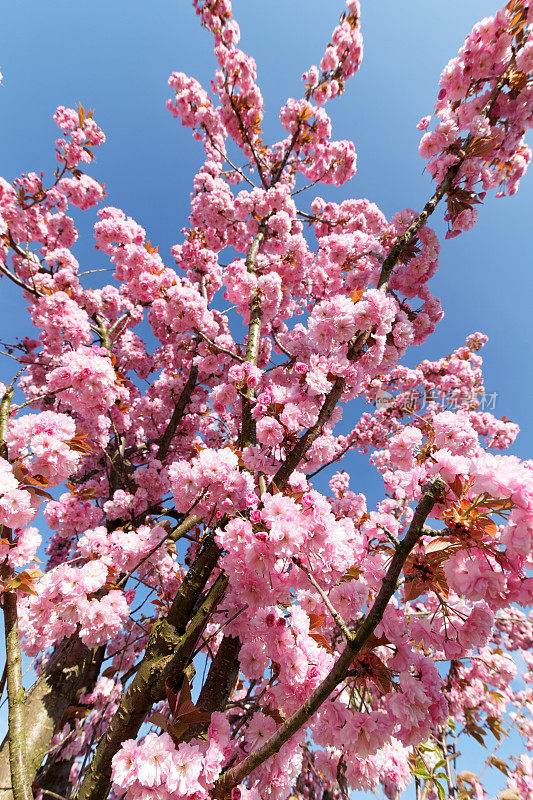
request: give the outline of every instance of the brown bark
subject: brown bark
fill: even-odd
[[[239,675],[240,662],[238,657],[241,647],[241,643],[238,637],[224,636],[224,637],[212,662],[206,679],[199,696],[197,703],[199,710],[210,715],[216,711],[224,711],[234,689]],[[186,741],[205,734],[210,724],[209,719],[204,722],[190,726],[184,737]]]
[[[79,790],[77,800],[104,800],[110,788],[112,759],[126,739],[135,738],[153,703],[163,699],[166,695],[166,684],[173,688],[179,685],[205,627],[226,589],[227,577],[221,573],[196,611],[195,607],[216,564],[221,551],[210,538],[200,552],[185,578],[166,618],[159,619],[152,625],[148,646],[133,681],[123,695],[119,706],[98,746]]]
[[[9,759],[11,786],[14,800],[32,800],[31,783],[29,779],[26,760],[26,746],[24,708],[25,694],[22,683],[20,640],[19,635],[16,591],[5,591],[3,595],[3,603],[7,672],[8,716],[9,723],[8,738]],[[4,584],[12,575],[12,570],[5,566],[2,570],[2,577]]]
[[[51,739],[61,726],[67,709],[75,700],[77,694],[86,683],[88,674],[93,668],[94,654],[81,641],[78,636],[74,636],[59,645],[54,654],[35,683],[27,693],[24,707],[27,723],[25,733],[28,780],[33,780],[48,751]],[[14,800],[11,788],[7,741],[7,736],[0,750],[0,800]]]

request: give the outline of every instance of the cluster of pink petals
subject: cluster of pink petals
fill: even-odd
[[[21,459],[23,464],[34,474],[42,477],[52,486],[58,485],[73,474],[81,458],[81,453],[69,446],[76,433],[76,423],[70,416],[50,411],[45,411],[38,414],[28,414],[14,419],[10,424],[6,439],[10,457]]]
[[[524,141],[524,135],[531,125],[530,109],[532,88],[526,77],[531,71],[533,45],[531,25],[526,26],[522,40],[519,44],[514,38],[517,32],[512,26],[516,10],[507,7],[476,24],[457,55],[444,69],[440,79],[440,90],[435,110],[438,121],[433,131],[427,130],[431,117],[426,117],[419,124],[420,130],[425,130],[420,145],[420,154],[428,160],[428,169],[437,182],[441,182],[448,169],[464,158],[454,183],[469,192],[478,193],[477,185],[481,184],[483,193],[496,187],[499,195],[515,193],[531,159],[531,151]],[[476,223],[477,212],[470,204],[461,211],[450,211],[447,216],[450,226],[449,237],[468,230]],[[509,79],[492,103],[493,112],[485,113],[486,106],[492,99],[492,92],[499,86],[498,81],[505,74]],[[514,88],[522,79],[526,79],[517,97]],[[531,23],[531,9],[526,8],[527,22]]]
[[[229,726],[223,715],[215,711],[212,715],[206,742],[198,740],[188,743],[183,742],[176,744],[166,732],[160,734],[149,733],[139,744],[132,740],[125,741],[120,750],[113,759],[112,766],[113,788],[130,800],[141,798],[154,798],[154,800],[168,800],[172,797],[194,797],[198,800],[209,797],[209,791],[219,775],[227,753],[229,737]]]
[[[24,646],[28,655],[36,655],[56,643],[78,631],[81,639],[89,647],[95,647],[108,641],[122,626],[129,613],[133,593],[112,589],[98,596],[98,592],[104,587],[108,579],[108,568],[103,560],[94,560],[80,567],[62,564],[46,573],[40,580],[37,595],[30,595],[20,606],[20,626],[25,638]]]
[[[13,473],[13,469],[9,462],[0,457],[0,524],[10,528],[17,528],[26,526],[35,518],[40,501],[29,488],[21,488],[19,482]]]
[[[49,189],[37,173],[24,174],[11,185],[0,179],[0,259],[24,283],[36,336],[21,343],[27,369],[19,384],[38,413],[21,414],[13,407],[0,466],[0,523],[12,531],[0,541],[0,560],[13,573],[35,559],[42,538],[32,523],[43,500],[44,519],[54,532],[47,545],[47,571],[18,603],[24,650],[35,657],[75,634],[90,648],[106,645],[111,667],[78,701],[90,711],[65,724],[51,745],[77,776],[82,756],[113,718],[124,684],[147,648],[150,621],[166,615],[209,526],[222,553],[205,591],[223,569],[229,585],[204,634],[213,657],[224,635],[239,637],[239,674],[229,714],[213,713],[207,738],[175,743],[167,730],[124,742],[112,763],[113,791],[129,800],[206,799],[225,766],[241,761],[269,738],[330,673],[345,644],[330,608],[355,630],[381,591],[395,542],[404,538],[425,485],[439,478],[447,496],[434,508],[404,570],[404,580],[376,627],[372,647],[357,654],[348,678],[300,731],[232,791],[232,800],[284,800],[294,794],[311,800],[319,773],[335,797],[342,758],[352,789],[382,789],[393,800],[408,784],[414,748],[446,724],[449,713],[465,724],[467,711],[494,718],[531,703],[531,661],[521,695],[515,688],[514,652],[532,648],[533,620],[520,610],[533,592],[533,471],[531,463],[498,453],[513,442],[519,427],[484,410],[479,332],[447,357],[409,367],[397,363],[410,348],[425,341],[443,315],[427,284],[438,270],[439,242],[433,229],[423,225],[382,287],[381,270],[390,249],[416,218],[415,210],[404,208],[389,219],[370,200],[311,201],[308,213],[299,211],[298,181],[340,186],[356,173],[356,153],[352,142],[334,140],[325,101],[341,93],[362,59],[359,2],[350,0],[320,63],[305,74],[306,98],[289,98],[279,112],[283,139],[269,147],[262,140],[263,103],[254,60],[238,47],[239,31],[229,0],[195,0],[202,23],[214,36],[217,66],[211,94],[194,79],[173,71],[168,109],[204,146],[205,160],[194,181],[189,226],[171,252],[176,268],[168,267],[142,226],[117,207],[100,208],[94,226],[94,241],[113,266],[116,285],[85,289],[71,248],[79,235],[68,205],[86,211],[104,197],[101,184],[79,171],[105,137],[91,116],[82,109],[57,109],[59,176]],[[455,185],[469,192],[501,185],[511,194],[530,159],[521,137],[530,122],[531,85],[498,95],[491,116],[480,113],[509,61],[521,73],[532,69],[532,44],[525,40],[513,56],[509,13],[480,22],[442,75],[435,132],[424,118],[421,150],[436,181],[463,157]],[[384,481],[384,499],[372,505],[344,471],[335,472],[323,492],[313,488],[313,475],[351,451],[368,454]],[[320,430],[286,482],[276,486],[277,471],[317,422]],[[531,794],[531,761],[524,755],[509,774],[509,789]],[[204,519],[174,544],[170,531],[188,512]],[[471,505],[487,515],[479,529],[452,517]],[[477,215],[468,207],[448,220],[454,232],[471,228]],[[245,332],[259,304],[261,310],[257,353]],[[459,664],[446,684],[435,660]],[[531,743],[533,729],[513,711],[516,728]],[[336,390],[340,401],[324,423],[322,411]],[[68,480],[68,490],[52,500],[45,491]],[[347,402],[366,401],[364,413],[352,418]],[[147,343],[134,328],[146,321],[151,329]],[[309,243],[303,222],[312,224],[317,247]],[[239,149],[238,166],[226,161],[230,148]],[[244,435],[242,416],[246,406],[251,436]],[[170,718],[168,702],[159,705],[163,720]],[[428,556],[445,553],[436,568]],[[479,146],[459,157],[457,147]]]
[[[302,78],[315,102],[322,104],[341,93],[344,88],[344,82],[358,70],[362,61],[363,51],[363,39],[359,25],[360,17],[360,5],[359,0],[346,0],[346,12],[342,15],[340,24],[334,28],[331,39],[318,66],[313,66],[303,74]]]

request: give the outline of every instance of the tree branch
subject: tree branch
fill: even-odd
[[[60,727],[66,710],[72,703],[78,691],[87,684],[86,676],[92,671],[94,661],[99,659],[99,649],[91,651],[80,641],[79,636],[75,635],[60,644],[31,688],[26,694],[25,709],[25,720],[32,720],[26,731],[26,744],[28,780],[33,779],[49,749],[51,739]],[[6,746],[9,742],[3,741],[0,753],[0,800],[12,800],[13,795],[10,789],[5,789],[9,782],[10,771]]]
[[[248,362],[255,366],[257,365],[260,342],[261,316],[261,299],[257,287],[253,292],[250,303],[250,317],[246,351],[244,361]],[[246,386],[243,393],[242,410],[242,425],[240,443],[242,447],[255,443],[255,423],[251,414],[251,401],[254,395],[254,389]],[[265,221],[263,221],[253,239],[246,258],[245,264],[248,272],[254,275],[257,256],[261,245],[265,237]]]
[[[38,297],[42,295],[35,289],[29,286],[17,276],[9,270],[7,266],[0,262],[0,271],[10,280],[16,285],[21,288],[33,294]]]
[[[385,289],[393,269],[404,248],[423,225],[434,211],[442,198],[449,190],[463,163],[468,157],[467,150],[474,136],[469,135],[465,141],[462,150],[464,154],[457,163],[449,167],[444,178],[441,182],[432,196],[415,219],[407,229],[396,241],[383,262],[377,288]],[[487,117],[490,113],[499,94],[505,83],[507,70],[512,63],[512,59],[494,87],[487,102],[481,111],[481,115]]]
[[[276,333],[273,329],[271,332],[272,339],[279,350],[287,356],[292,359],[293,355],[280,343]]]
[[[273,176],[271,180],[270,186],[274,186],[279,180],[286,166],[291,153],[293,150],[300,133],[302,121],[299,119],[296,129],[293,134],[284,156],[278,168]]]
[[[337,611],[332,604],[327,594],[320,586],[311,573],[296,556],[292,559],[296,565],[302,570],[320,596],[335,622],[347,641],[351,641],[352,635],[342,616]]]
[[[167,616],[158,620],[152,624],[146,650],[132,682],[121,698],[119,706],[97,748],[94,756],[80,787],[77,800],[106,800],[111,778],[111,760],[126,739],[135,738],[152,704],[164,699],[166,683],[178,685],[206,625],[226,589],[228,578],[221,573],[196,611],[196,606],[221,552],[211,536],[206,542],[184,579]]]
[[[381,291],[386,291],[389,278],[396,263],[404,248],[432,214],[439,202],[450,188],[463,162],[467,157],[466,152],[459,162],[448,169],[445,177],[419,214],[404,233],[395,242],[383,262],[377,286]],[[290,452],[272,480],[270,490],[273,483],[281,490],[292,473],[313,443],[321,433],[324,425],[329,419],[347,383],[344,378],[337,378],[332,388],[324,400],[317,422],[303,434]],[[370,335],[370,331],[365,331],[358,335],[348,354],[349,360],[357,360]],[[481,113],[485,116],[489,114],[506,80],[504,72],[494,88]],[[464,146],[466,150],[472,137],[468,137]]]
[[[31,783],[29,779],[26,760],[26,745],[24,712],[25,694],[22,682],[21,655],[16,590],[8,588],[14,573],[6,560],[0,568],[0,575],[3,585],[2,605],[4,616],[9,730],[8,735],[11,784],[14,800],[32,800]],[[8,430],[10,409],[16,378],[6,388],[0,404],[0,452],[3,457],[8,457],[5,439]],[[7,538],[11,543],[12,537],[11,529],[0,526],[3,533],[7,533]]]
[[[405,536],[394,555],[372,607],[355,632],[351,633],[350,639],[328,675],[305,702],[266,742],[251,753],[238,764],[224,772],[215,785],[214,796],[218,798],[225,798],[229,796],[232,788],[241,783],[250,773],[274,754],[299,730],[306,724],[335,689],[345,678],[355,657],[360,652],[379,623],[388,604],[397,587],[397,581],[407,557],[420,538],[423,525],[443,489],[442,483],[438,478],[434,483],[426,487],[414,513],[413,519]]]
[[[227,703],[234,689],[238,678],[240,665],[239,658],[241,643],[239,638],[225,635],[210,666],[208,674],[197,701],[197,705],[200,710],[209,714],[218,711],[224,711]],[[186,738],[189,740],[205,733],[209,725],[209,721],[191,726],[188,731]]]
[[[232,351],[217,344],[204,334],[198,330],[198,336],[209,345],[215,349],[219,352],[229,356],[241,363],[245,361],[243,357],[236,353],[232,352]]]
[[[231,106],[237,118],[239,125],[241,134],[244,142],[247,144],[251,151],[253,159],[256,165],[261,182],[265,190],[269,188],[268,184],[264,176],[263,167],[259,159],[255,149],[252,143],[247,129],[238,110],[235,105],[232,95],[228,91],[228,98]]]
[[[172,439],[183,416],[187,405],[195,388],[198,374],[198,367],[192,364],[188,379],[181,392],[171,417],[161,438],[157,452],[156,457],[159,461],[163,461],[167,455]]]
[[[324,426],[331,416],[335,407],[339,401],[346,385],[346,380],[342,377],[337,377],[332,388],[326,396],[318,416],[317,422],[302,435],[293,448],[287,455],[285,460],[274,476],[268,488],[271,493],[274,485],[279,489],[283,488],[291,475],[313,443],[322,432]],[[349,360],[354,361],[358,359],[365,345],[370,337],[371,331],[363,331],[357,336],[350,348],[347,356]]]
[[[26,761],[26,745],[24,711],[25,693],[22,682],[20,641],[19,634],[16,590],[3,592],[3,603],[7,672],[8,717],[9,721],[9,757],[12,789],[14,800],[32,800],[31,783],[29,779]],[[1,575],[4,585],[12,576],[12,570],[5,565],[1,570]]]

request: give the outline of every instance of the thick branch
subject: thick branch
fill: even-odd
[[[8,730],[10,774],[14,800],[31,800],[32,796],[26,761],[26,746],[24,716],[25,693],[22,682],[21,657],[16,590],[6,588],[3,593],[3,602],[6,660],[9,732]],[[14,381],[6,389],[0,404],[0,454],[7,456],[5,440],[8,428],[10,407],[14,392]],[[0,569],[0,576],[5,588],[13,576],[13,569],[5,562]],[[12,531],[0,526],[11,542]]]
[[[93,672],[95,663],[100,662],[104,647],[92,653],[76,635],[60,644],[40,675],[26,695],[25,708],[26,729],[25,733],[27,760],[28,782],[33,779],[47,754],[52,737],[60,728],[67,708],[73,703],[78,692],[84,687],[88,686],[88,676]],[[10,788],[10,772],[8,756],[8,741],[3,741],[0,753],[0,800],[13,800],[13,794]]]
[[[284,487],[289,478],[313,443],[322,432],[324,426],[330,418],[343,393],[346,383],[345,377],[337,377],[332,388],[326,396],[318,416],[317,422],[302,435],[293,448],[287,455],[285,461],[275,474],[269,487],[269,491],[273,492],[273,484],[280,490]],[[370,337],[370,331],[364,331],[357,336],[348,353],[348,358],[354,362],[361,354],[364,346]]]
[[[91,327],[95,332],[100,339],[102,345],[109,353],[111,356],[111,343],[110,334],[108,329],[103,318],[100,315],[96,314],[93,317],[97,325]]]
[[[55,653],[27,695],[25,710],[26,719],[31,722],[26,733],[28,780],[33,779],[48,751],[51,738],[60,727],[67,707],[71,705],[77,693],[87,682],[87,676],[92,670],[99,651],[93,655],[77,636],[73,636],[70,640],[64,642],[57,648]],[[10,770],[8,760],[8,743],[7,738],[0,751],[0,800],[13,800],[13,795],[10,786]],[[169,538],[175,539],[201,522],[201,518],[190,514],[173,532]],[[211,563],[215,563],[218,556],[211,547],[208,552],[208,557]],[[189,587],[195,571],[193,565],[191,577],[184,581],[182,588]],[[184,603],[184,611],[191,608],[190,600]],[[202,592],[204,583],[198,591],[198,595]],[[198,598],[194,595],[193,607]]]
[[[39,790],[45,793],[51,791],[68,798],[71,786],[70,775],[72,766],[76,759],[75,755],[68,759],[63,759],[61,750],[56,750],[51,754],[49,753],[45,764],[38,772],[32,787],[35,794]],[[83,676],[83,681],[76,694],[76,698],[80,697],[81,693],[90,694],[93,690],[99,676],[106,650],[105,645],[95,649],[91,663]],[[59,727],[62,728],[68,717],[66,713]]]
[[[239,673],[239,655],[241,647],[240,638],[225,635],[212,662],[206,679],[199,696],[197,704],[201,711],[211,714],[217,711],[224,711],[227,703],[235,687]],[[206,732],[209,724],[209,719],[205,722],[196,724],[190,727],[187,732],[187,740],[200,736]]]
[[[16,591],[5,591],[3,595],[4,626],[5,632],[6,654],[9,733],[9,757],[12,789],[14,800],[32,800],[31,783],[28,774],[26,762],[26,745],[24,715],[25,694],[22,682],[20,641],[19,634]],[[10,567],[3,567],[1,571],[3,581],[7,582],[12,575]]]
[[[195,605],[217,563],[221,550],[211,537],[206,542],[184,579],[167,616],[168,623],[173,626],[178,634],[183,634]]]
[[[194,364],[191,368],[188,379],[181,392],[169,422],[161,438],[156,457],[159,461],[163,461],[167,454],[173,437],[182,418],[196,384],[198,373],[198,367]]]
[[[14,382],[12,384],[6,387],[4,394],[0,402],[0,457],[7,458],[7,447],[5,443],[6,436],[8,432],[10,408],[14,393]]]
[[[227,587],[227,577],[221,574],[214,583],[203,602],[195,612],[195,608],[220,555],[220,550],[211,537],[206,543],[188,572],[166,618],[158,619],[151,627],[147,649],[132,682],[122,697],[119,706],[98,746],[78,793],[78,800],[104,800],[109,790],[111,775],[111,761],[125,740],[136,737],[145,718],[153,703],[164,699],[166,682],[177,687],[209,619]]]
[[[299,730],[307,724],[311,718],[339,684],[345,679],[354,659],[364,646],[379,623],[388,604],[397,587],[397,582],[406,559],[420,538],[425,520],[431,511],[442,490],[442,483],[438,480],[427,487],[416,509],[408,531],[397,549],[372,607],[365,618],[352,635],[344,650],[335,663],[330,673],[314,691],[308,699],[266,742],[251,753],[238,764],[222,774],[215,787],[215,796],[220,798],[229,796],[232,788],[241,783],[250,773],[274,754]]]
[[[173,529],[170,532],[167,539],[174,542],[178,541],[181,537],[187,533],[202,522],[202,517],[192,514],[190,514],[180,523]]]

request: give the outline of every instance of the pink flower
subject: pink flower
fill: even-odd
[[[202,791],[202,787],[198,781],[202,771],[203,759],[202,752],[198,746],[186,743],[180,743],[174,756],[172,762],[173,770],[171,775],[167,780],[167,790],[173,793],[175,792],[179,795],[192,795],[198,791]]]
[[[459,639],[464,648],[470,649],[473,645],[479,648],[486,646],[491,635],[494,621],[494,615],[486,603],[480,602],[475,604],[468,618],[465,623],[459,631]]]
[[[389,451],[392,465],[404,471],[411,470],[415,463],[414,455],[416,451],[420,446],[422,442],[422,432],[417,428],[410,426],[406,426],[400,433],[395,435],[390,441],[389,446]]]
[[[28,491],[17,489],[11,489],[0,498],[0,523],[10,528],[24,527],[30,523],[36,516],[37,510],[32,503],[32,498]]]
[[[430,115],[423,117],[418,123],[416,127],[420,130],[427,130],[428,127],[431,120],[431,115]]]
[[[126,790],[137,782],[137,776],[139,753],[139,749],[135,741],[131,739],[123,742],[121,747],[112,760],[112,780],[114,785],[120,790]]]
[[[264,445],[272,447],[282,443],[283,442],[284,436],[284,430],[280,423],[275,419],[271,417],[264,417],[258,421],[256,428],[258,440]]]
[[[259,641],[253,642],[246,642],[241,649],[239,656],[239,660],[241,664],[241,668],[246,676],[251,680],[255,679],[258,680],[262,679],[265,670],[268,666],[269,660],[265,652],[264,645]]]
[[[157,787],[167,784],[169,774],[173,771],[173,767],[174,745],[168,734],[159,735],[155,733],[150,733],[146,737],[141,746],[142,752],[142,757],[137,760],[137,779],[144,787]]]
[[[10,549],[8,561],[12,567],[21,567],[33,560],[42,541],[42,538],[36,527],[27,527],[19,531],[16,541],[15,546]]]

